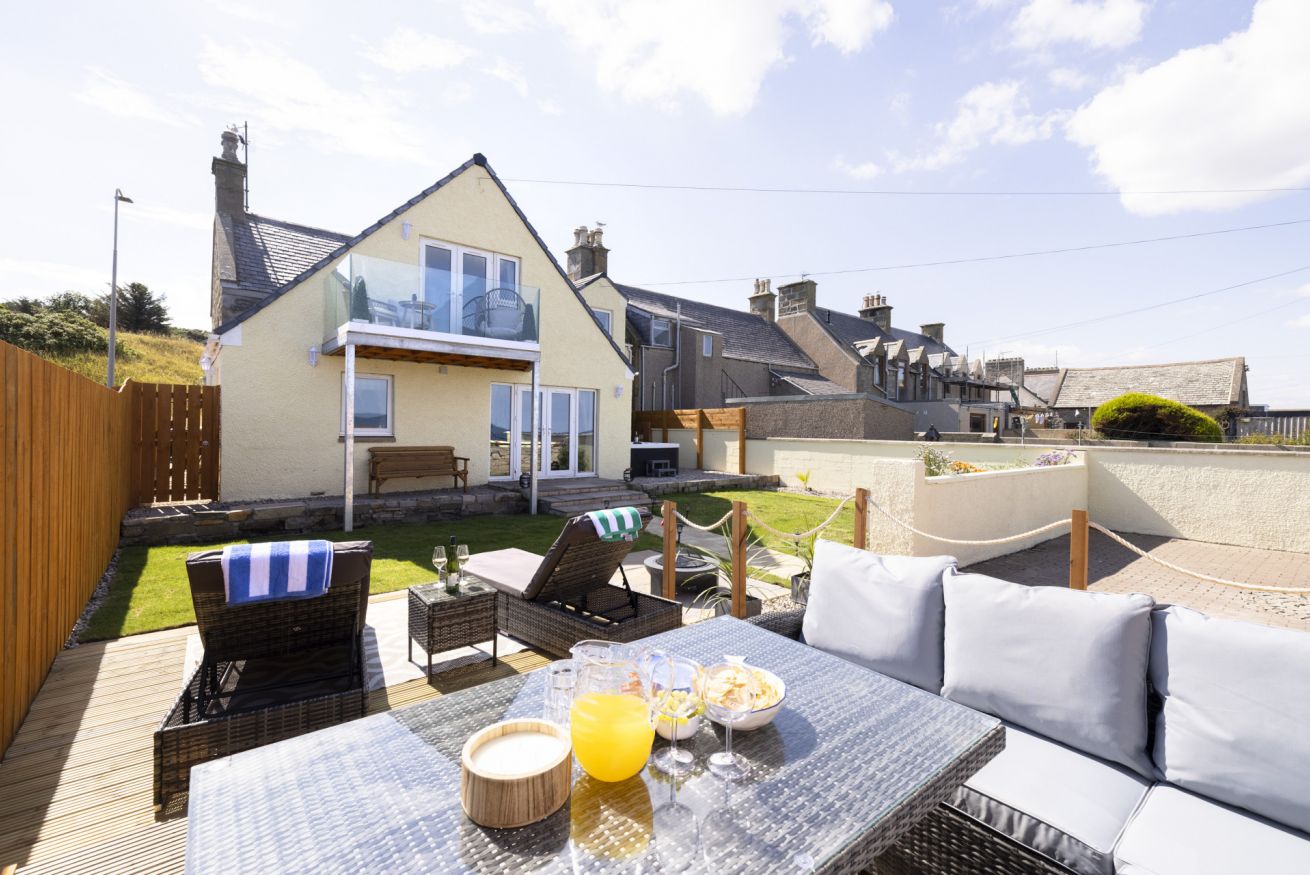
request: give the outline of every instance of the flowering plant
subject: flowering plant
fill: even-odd
[[[1056,450],[1040,455],[1034,462],[1034,466],[1039,467],[1059,466],[1067,463],[1071,461],[1074,454],[1069,451]]]

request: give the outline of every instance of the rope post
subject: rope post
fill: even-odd
[[[1077,590],[1086,590],[1088,581],[1089,551],[1089,535],[1088,514],[1085,509],[1073,509],[1071,519],[1070,553],[1069,564],[1069,588]]]
[[[868,498],[869,494],[867,488],[857,488],[855,493],[854,510],[854,531],[853,546],[859,549],[867,549]]]
[[[731,523],[732,549],[731,611],[733,617],[745,619],[747,615],[746,590],[746,543],[747,539],[746,504],[741,501],[732,501]]]
[[[666,599],[676,600],[676,542],[677,536],[676,505],[675,501],[665,500],[663,504],[663,548],[662,567],[663,571],[662,594]]]

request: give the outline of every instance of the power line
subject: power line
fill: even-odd
[[[971,341],[969,345],[981,345],[1012,341],[1085,326],[1178,304],[1296,274],[1310,269],[1310,264],[1286,271],[1191,295],[1100,316],[1018,334],[981,341]]]
[[[841,189],[641,183],[630,182],[518,178],[504,178],[505,183],[525,184],[707,192],[783,194],[893,196],[956,196],[979,197],[1014,196],[1092,196],[1254,194],[1310,191],[1310,187],[1146,190],[963,190]]]
[[[1238,318],[1227,320],[1221,324],[1169,340],[1142,347],[1137,347],[1137,351],[1155,349],[1225,328],[1231,325],[1238,324],[1293,306],[1310,304],[1310,300],[1299,298]]]
[[[672,286],[709,284],[729,282],[746,282],[762,275],[778,278],[830,276],[998,261],[1046,255],[1064,254],[1205,237],[1305,224],[1310,222],[1310,217],[1282,222],[1123,241],[983,256],[948,259],[826,271],[778,274],[761,274],[723,278],[636,283],[637,286]]]

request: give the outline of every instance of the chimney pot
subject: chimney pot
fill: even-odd
[[[775,322],[775,306],[776,296],[771,289],[771,279],[758,279],[754,280],[754,292],[748,299],[750,312],[770,322]]]
[[[884,331],[890,331],[891,323],[890,315],[892,308],[886,297],[880,294],[864,296],[864,306],[859,312],[860,318],[874,322]]]
[[[216,212],[223,213],[244,219],[245,215],[245,198],[246,166],[239,161],[236,152],[239,137],[234,130],[224,130],[221,135],[221,155],[212,161],[211,170],[215,178]]]
[[[574,246],[567,250],[567,271],[570,278],[575,281],[593,275],[607,272],[607,260],[608,250],[602,243],[603,230],[599,227],[593,230],[584,225],[574,229]]]

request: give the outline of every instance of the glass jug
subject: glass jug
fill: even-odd
[[[571,649],[577,672],[574,700],[569,714],[574,754],[585,771],[598,780],[612,782],[625,780],[639,773],[649,757],[654,736],[644,665],[649,663],[650,653],[632,645],[613,642],[589,640],[580,642]]]

